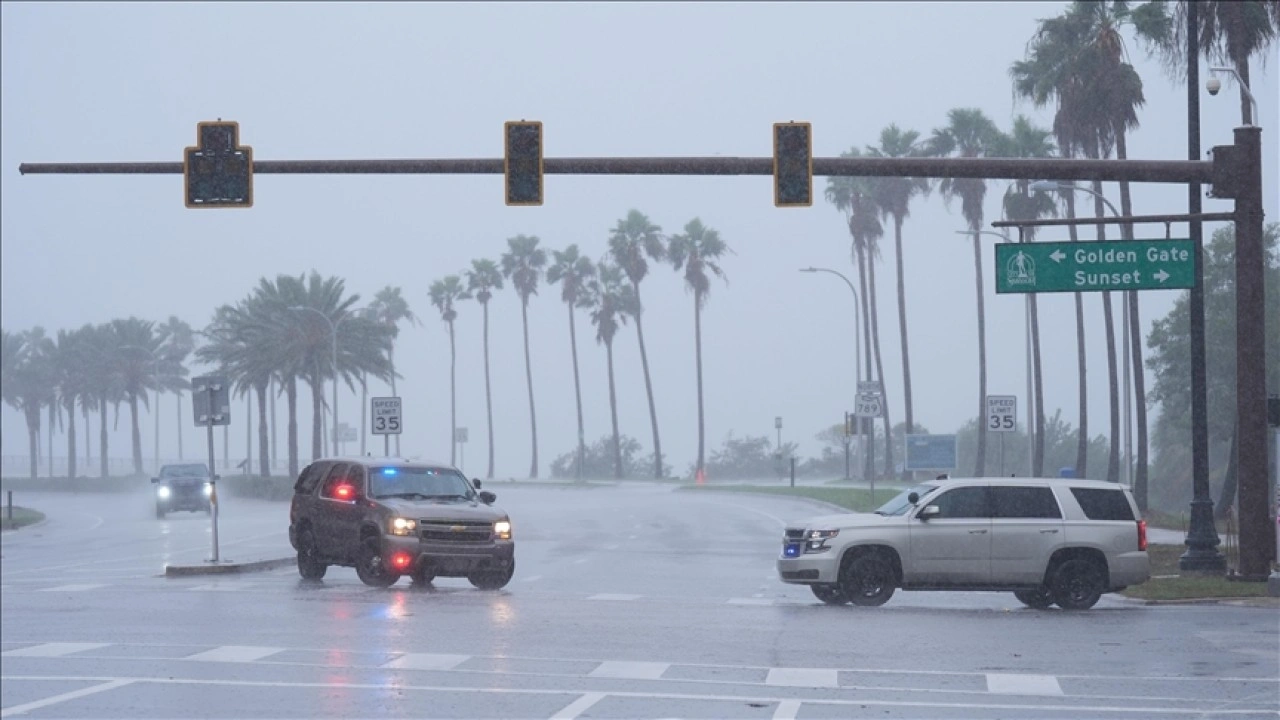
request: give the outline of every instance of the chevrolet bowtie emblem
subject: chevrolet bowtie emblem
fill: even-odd
[[[459,525],[455,525],[450,528],[454,532],[462,532],[466,530],[465,526]]]

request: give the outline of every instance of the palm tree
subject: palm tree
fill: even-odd
[[[123,391],[131,412],[131,439],[134,473],[139,475],[143,474],[143,466],[140,428],[138,418],[138,401],[149,407],[147,391],[155,386],[156,378],[155,356],[161,345],[161,338],[155,333],[155,323],[134,317],[112,320],[114,332],[119,342],[119,352],[116,361]]]
[[[1033,441],[1032,477],[1043,475],[1045,432],[1045,418],[1043,406],[1043,385],[1041,371],[1041,350],[1039,330],[1037,296],[1033,293],[1026,295],[1030,311],[1032,348],[1035,417],[1027,422]],[[1025,158],[1039,158],[1052,157],[1056,150],[1049,130],[1037,127],[1026,117],[1020,115],[1015,120],[1011,133],[1002,138],[1002,146],[997,153],[1003,156]],[[1010,185],[1003,199],[1004,215],[1011,220],[1032,220],[1057,214],[1056,204],[1051,196],[1041,191],[1029,192],[1030,181],[1023,179]],[[1037,230],[1034,226],[1021,229],[1022,241],[1033,243]]]
[[[929,195],[930,182],[925,178],[883,177],[872,180],[872,193],[882,215],[894,219],[898,310],[904,384],[905,421],[907,428],[914,428],[911,376],[909,358],[902,232],[903,223],[909,215],[910,201],[918,195]],[[868,147],[868,154],[873,157],[918,157],[924,154],[925,148],[919,141],[919,133],[913,130],[902,131],[896,124],[892,124],[882,130],[879,147]],[[907,472],[904,465],[903,480],[907,480]]]
[[[701,312],[711,288],[709,273],[723,279],[725,275],[719,264],[719,258],[731,251],[714,229],[704,227],[699,218],[695,218],[684,226],[684,233],[673,236],[668,244],[668,257],[677,272],[683,269],[686,286],[694,295],[695,343],[698,421],[698,451],[695,475],[701,477],[705,467],[705,434],[703,396],[702,352],[701,331]]]
[[[595,303],[591,282],[596,272],[596,267],[590,259],[580,255],[576,244],[572,244],[562,251],[553,251],[554,262],[547,270],[547,283],[561,283],[561,295],[568,308],[571,349],[573,364],[577,416],[578,446],[577,478],[580,483],[583,479],[583,464],[585,460],[585,440],[576,338],[575,309],[593,307]]]
[[[591,319],[596,328],[596,341],[605,345],[607,360],[615,477],[621,479],[624,475],[618,422],[613,355],[613,342],[619,328],[625,324],[628,316],[638,317],[638,301],[634,294],[634,285],[628,286],[624,281],[623,271],[620,267],[602,261],[598,264],[596,277],[592,282],[592,294],[598,302],[591,313]]]
[[[211,340],[196,352],[201,361],[216,366],[229,375],[238,396],[256,392],[258,400],[258,440],[260,475],[266,478],[270,473],[270,459],[268,454],[266,405],[267,391],[275,372],[270,356],[259,349],[272,341],[263,318],[254,316],[260,308],[252,296],[234,306],[224,305],[216,309],[214,320],[204,334]]]
[[[884,388],[884,377],[878,331],[878,314],[874,278],[874,261],[880,257],[878,241],[883,235],[883,227],[880,221],[882,210],[875,200],[875,180],[870,178],[830,177],[825,193],[826,198],[840,211],[845,213],[852,241],[852,257],[858,269],[861,298],[862,324],[868,381],[872,374],[872,359],[874,354],[876,377]],[[891,472],[893,467],[892,432],[886,432],[886,470]],[[856,147],[841,155],[845,157],[862,157],[862,152]],[[887,403],[883,403],[885,427],[891,427]],[[874,431],[869,429],[866,435],[867,448],[872,446]],[[874,462],[874,453],[867,453],[869,476]]]
[[[451,465],[456,464],[457,441],[456,436],[457,423],[456,418],[456,354],[454,324],[457,314],[455,307],[456,300],[469,299],[469,294],[458,275],[451,275],[431,283],[429,290],[430,301],[440,312],[443,320],[448,327],[451,353],[450,379],[451,417],[450,442],[451,450],[450,461]]]
[[[403,297],[399,287],[386,286],[376,294],[369,308],[372,316],[391,330],[393,340],[398,337],[400,321],[405,321],[414,326],[421,324]],[[396,383],[397,376],[394,363],[394,343],[387,356],[391,372],[390,383],[392,396],[397,396]],[[400,455],[400,434],[395,434],[396,454]],[[361,415],[368,410],[366,401]]]
[[[301,304],[306,300],[305,277],[301,276],[278,275],[274,282],[263,277],[252,293],[253,316],[266,330],[274,334],[276,341],[257,347],[258,352],[268,353],[282,392],[286,396],[287,423],[286,436],[288,471],[289,477],[297,477],[299,469],[297,411],[297,381],[307,370],[307,362],[298,348],[303,332],[296,313],[288,309]]]
[[[35,479],[38,475],[39,441],[41,411],[53,395],[55,379],[53,365],[53,343],[45,334],[43,328],[37,327],[22,333],[16,340],[5,338],[5,353],[6,379],[5,400],[22,413],[27,425],[29,443],[30,477]]]
[[[546,251],[537,247],[539,240],[536,236],[519,235],[508,239],[509,251],[501,256],[501,267],[503,275],[510,280],[521,300],[527,385],[530,411],[532,454],[530,478],[538,478],[537,434],[527,317],[527,310],[529,297],[536,294],[538,281],[547,260]]]
[[[86,326],[83,331],[85,335],[87,361],[82,371],[91,399],[81,402],[84,410],[96,409],[99,413],[100,430],[99,434],[100,476],[105,478],[109,475],[107,417],[109,405],[120,403],[124,396],[123,384],[118,361],[121,342],[112,323],[106,323],[95,326]],[[88,422],[86,414],[86,427]]]
[[[503,289],[503,276],[496,263],[487,259],[472,260],[472,269],[466,271],[468,290],[482,306],[483,316],[483,342],[488,440],[488,466],[486,478],[491,479],[494,475],[494,440],[490,377],[489,352],[489,314],[488,305],[494,291]]]
[[[76,453],[77,433],[75,419],[77,404],[88,391],[82,371],[85,362],[85,337],[83,329],[74,331],[59,330],[53,358],[54,373],[58,396],[67,414],[68,467],[66,476],[74,478],[77,474],[77,457]]]
[[[941,181],[939,188],[946,202],[957,196],[961,198],[961,210],[973,234],[978,330],[979,381],[978,386],[978,418],[984,414],[987,388],[984,296],[980,236],[977,231],[982,229],[986,181],[974,178],[946,178]],[[935,130],[930,142],[932,152],[938,155],[955,155],[965,158],[987,156],[1000,135],[994,124],[981,110],[972,108],[955,108],[948,113],[948,125]],[[986,423],[978,422],[977,456],[974,474],[979,477],[984,476],[987,442]]]
[[[176,425],[179,460],[183,457],[183,446],[182,429],[183,425],[182,398],[185,390],[189,388],[188,373],[185,362],[195,348],[195,333],[189,324],[175,316],[170,316],[166,322],[159,325],[156,329],[163,343],[160,367],[161,392],[174,392],[176,400]],[[155,412],[159,413],[158,406]]]
[[[666,254],[665,242],[660,227],[652,223],[647,216],[633,208],[625,218],[618,221],[609,238],[609,253],[613,261],[625,273],[631,284],[635,302],[633,308],[648,402],[654,446],[655,478],[663,477],[663,464],[656,410],[643,332],[642,316],[643,306],[640,298],[639,285],[648,272],[648,260],[662,261]]]

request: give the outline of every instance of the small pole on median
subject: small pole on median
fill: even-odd
[[[7,492],[7,519],[12,522],[13,518],[13,506],[12,497],[13,493],[11,490]]]
[[[794,454],[790,459],[790,485],[793,489],[795,486],[796,469],[795,458]]]

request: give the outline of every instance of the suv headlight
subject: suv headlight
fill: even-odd
[[[207,482],[203,484],[203,494],[207,497],[211,497],[213,489],[212,483]]]
[[[839,535],[839,530],[810,530],[807,535],[807,541],[806,552],[822,552],[831,549],[826,545],[827,540],[834,538]]]
[[[157,498],[164,500],[169,498],[171,494],[170,487],[161,485],[157,489]]]
[[[392,520],[391,525],[391,533],[395,535],[411,535],[416,529],[416,520],[412,519],[397,517]]]
[[[510,540],[512,536],[512,527],[509,520],[503,520],[501,521],[497,521],[494,525],[494,533],[499,539]]]

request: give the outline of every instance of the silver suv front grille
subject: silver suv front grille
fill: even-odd
[[[492,531],[492,526],[491,522],[468,520],[447,521],[431,520],[420,520],[418,526],[421,539],[440,542],[487,542],[491,539]]]

